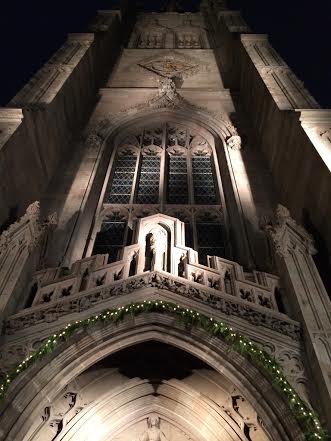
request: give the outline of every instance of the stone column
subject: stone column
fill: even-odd
[[[312,257],[316,253],[311,236],[291,218],[289,211],[284,206],[279,205],[276,211],[276,215],[273,224],[264,227],[274,246],[275,263],[286,289],[286,293],[290,298],[293,317],[301,322],[302,326],[307,366],[313,385],[311,391],[315,407],[320,408],[327,422],[329,429],[331,429],[331,417],[330,413],[331,405],[331,304],[329,298]]]

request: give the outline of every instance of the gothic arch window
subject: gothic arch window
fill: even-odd
[[[168,122],[155,126],[148,126],[129,135],[119,142],[111,160],[109,177],[103,194],[103,207],[116,213],[105,218],[102,223],[94,245],[93,254],[106,253],[110,246],[110,262],[118,259],[120,248],[130,243],[138,213],[142,209],[165,213],[177,217],[185,223],[186,244],[198,251],[202,263],[207,264],[207,255],[227,256],[226,243],[226,228],[223,214],[225,209],[220,181],[217,177],[217,160],[213,146],[211,135],[204,134],[203,130],[193,129],[182,124]],[[128,222],[118,215],[118,207],[124,208],[128,214]]]

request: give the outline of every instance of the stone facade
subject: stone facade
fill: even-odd
[[[35,354],[43,343],[69,325],[110,309],[146,300],[167,301],[224,322],[244,335],[278,362],[295,392],[321,414],[322,423],[331,430],[331,303],[312,257],[315,252],[314,240],[300,224],[304,208],[331,251],[331,238],[327,220],[331,207],[326,197],[331,186],[329,152],[331,122],[329,111],[322,109],[269,43],[266,35],[253,34],[238,12],[227,9],[224,1],[204,0],[199,13],[178,13],[174,2],[168,2],[168,13],[135,13],[133,2],[124,2],[120,11],[99,11],[87,34],[70,34],[65,44],[0,113],[1,222],[7,223],[11,208],[17,207],[18,219],[0,234],[0,309],[2,322],[0,372],[3,379]],[[296,441],[305,439],[304,432],[275,386],[249,359],[199,328],[189,328],[169,315],[153,313],[124,319],[121,323],[81,331],[16,377],[7,390],[0,419],[0,439],[6,441],[103,440],[110,439],[146,441],[187,440]]]

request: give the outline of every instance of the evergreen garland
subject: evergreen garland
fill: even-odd
[[[305,437],[307,441],[325,440],[329,439],[327,432],[323,429],[316,414],[311,409],[306,402],[302,400],[289,383],[284,375],[280,366],[274,358],[254,344],[247,338],[237,332],[231,327],[221,321],[217,321],[212,317],[208,317],[195,311],[170,302],[166,302],[159,300],[144,300],[143,302],[133,303],[114,309],[107,310],[83,320],[76,321],[67,325],[62,331],[49,337],[37,350],[18,365],[0,382],[0,401],[4,398],[5,394],[13,380],[30,366],[54,350],[62,342],[68,340],[77,330],[88,329],[98,323],[116,323],[121,321],[128,315],[133,317],[139,314],[148,312],[169,313],[175,315],[184,323],[189,326],[197,326],[207,331],[210,335],[219,337],[226,341],[234,350],[244,355],[256,365],[260,367],[276,388],[281,391],[297,421],[305,431]]]

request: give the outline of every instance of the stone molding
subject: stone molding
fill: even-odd
[[[3,415],[6,419],[1,421],[1,427],[5,436],[17,439],[31,427],[29,416],[34,416],[33,421],[37,421],[37,417],[44,408],[44,398],[47,397],[47,403],[53,402],[59,395],[63,387],[71,382],[87,366],[91,366],[107,356],[117,351],[119,347],[124,347],[152,340],[167,343],[192,354],[236,384],[241,384],[241,392],[249,402],[253,403],[255,409],[271,435],[272,439],[292,441],[304,440],[304,436],[292,413],[288,411],[288,406],[268,379],[251,363],[242,355],[234,351],[229,351],[227,343],[217,338],[206,335],[204,331],[194,328],[187,329],[174,318],[163,315],[150,313],[147,318],[143,313],[133,320],[129,318],[113,326],[106,326],[100,327],[88,333],[81,333],[72,342],[64,343],[61,351],[55,351],[45,360],[35,364],[29,368],[29,374],[18,377],[16,385],[9,390]],[[275,418],[283,424],[274,424]]]
[[[142,289],[151,288],[169,291],[182,297],[190,299],[209,307],[216,311],[243,319],[254,325],[265,327],[299,341],[301,333],[298,323],[290,319],[285,315],[259,306],[211,288],[203,287],[197,283],[185,280],[160,271],[157,271],[131,277],[123,281],[116,281],[111,284],[56,300],[52,302],[36,306],[22,311],[9,318],[6,324],[6,334],[13,334],[43,323],[52,323],[67,315],[81,313],[97,306],[99,311],[105,308],[105,302]]]
[[[160,441],[194,441],[215,439],[210,431],[221,431],[225,421],[228,426],[227,430],[232,432],[234,422],[235,432],[239,431],[245,440],[254,438],[258,435],[262,436],[263,441],[267,441],[265,427],[254,408],[235,386],[230,392],[225,389],[224,378],[216,373],[194,372],[191,377],[196,382],[195,387],[184,380],[164,380],[157,387],[157,393],[149,380],[137,378],[131,379],[125,377],[117,370],[102,367],[100,377],[97,370],[89,372],[90,378],[82,372],[77,381],[73,381],[64,388],[56,399],[43,409],[42,417],[32,423],[37,434],[37,440],[48,440],[53,431],[56,433],[54,441],[66,436],[67,431],[74,431],[77,438],[88,429],[84,416],[92,412],[97,413],[100,417],[100,424],[106,426],[109,435],[116,439],[130,439],[152,441],[147,428],[154,422],[156,434],[162,433]],[[217,377],[217,401],[212,403],[211,401],[213,394],[209,391],[214,391]],[[132,402],[136,403],[134,412],[130,409]],[[170,410],[174,406],[179,411],[175,414]],[[205,427],[201,436],[201,423]],[[184,409],[189,410],[184,419]],[[132,437],[139,432],[139,437]]]
[[[246,34],[241,36],[241,41],[243,46],[273,98],[273,99],[280,110],[298,109],[302,108],[307,109],[319,108],[319,105],[309,92],[305,88],[303,83],[297,77],[271,45],[266,34]]]
[[[228,139],[234,136],[239,138],[237,130],[228,117],[226,113],[219,112],[213,113],[203,107],[199,107],[191,103],[180,95],[173,80],[169,78],[160,78],[157,93],[145,102],[132,107],[127,108],[115,114],[109,114],[104,118],[92,121],[87,130],[87,137],[91,134],[96,134],[100,136],[104,139],[108,137],[110,133],[122,124],[127,117],[132,118],[140,113],[141,115],[154,109],[164,109],[175,110],[193,113],[197,115],[203,115],[204,118],[212,119],[221,126],[223,139]]]
[[[43,65],[40,69],[21,90],[11,101],[10,106],[30,107],[39,109],[46,105],[51,103],[73,71],[84,56],[94,41],[94,34],[90,33],[69,34],[67,40],[61,48],[57,50],[47,63]]]
[[[242,146],[241,141],[241,137],[238,135],[233,135],[227,139],[226,142],[227,146],[233,150],[241,150]]]

